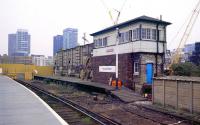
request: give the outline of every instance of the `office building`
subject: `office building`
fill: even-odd
[[[64,29],[63,32],[63,49],[70,49],[76,47],[78,44],[78,29],[70,28],[66,28],[68,29]]]
[[[53,66],[53,57],[50,56],[46,57],[43,55],[31,55],[32,61],[33,64],[37,66]]]
[[[184,48],[184,59],[186,62],[189,61],[189,58],[192,54],[195,49],[195,43],[191,43],[193,44],[186,44]]]
[[[16,34],[9,34],[8,37],[8,56],[14,56],[14,54],[16,50]]]
[[[196,42],[195,44],[195,48],[193,52],[192,51],[192,55],[189,57],[189,61],[193,63],[194,63],[194,64],[199,66],[200,64],[200,42]]]
[[[29,35],[27,30],[22,29],[18,29],[16,34],[9,34],[8,37],[8,55],[11,56],[28,56],[30,53],[30,35]]]
[[[58,36],[54,36],[53,41],[53,55],[55,56],[57,52],[63,49],[63,36],[61,35],[56,35]]]

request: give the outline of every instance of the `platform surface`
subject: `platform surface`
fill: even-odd
[[[125,87],[120,88],[122,89],[117,89],[114,87],[110,86],[107,84],[100,83],[94,82],[83,80],[77,78],[71,77],[52,76],[36,76],[44,79],[46,79],[59,80],[68,82],[73,83],[80,84],[84,85],[91,86],[98,88],[102,88],[108,91],[110,91],[110,93],[117,97],[122,101],[126,103],[134,102],[139,101],[143,101],[147,99],[143,97],[140,94],[136,93],[133,91]]]
[[[0,125],[68,125],[65,121],[52,110],[48,105],[32,92],[20,84],[9,78],[5,76],[0,76]]]

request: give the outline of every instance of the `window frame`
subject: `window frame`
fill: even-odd
[[[151,35],[151,39],[156,41],[157,39],[157,33],[156,29],[151,29],[152,31]],[[154,37],[155,37],[155,38],[154,39]]]
[[[125,32],[121,32],[123,33],[121,33],[120,32],[119,43],[124,43],[125,41]]]
[[[107,45],[108,37],[104,37],[102,41],[102,44],[105,48]]]
[[[136,61],[134,63],[134,75],[139,75],[139,63],[140,62]]]

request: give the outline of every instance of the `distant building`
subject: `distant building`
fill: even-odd
[[[192,54],[189,58],[190,62],[194,63],[196,65],[200,65],[200,42],[196,42],[195,45],[195,49]]]
[[[67,28],[63,30],[63,49],[70,49],[76,47],[78,44],[78,29],[71,28]]]
[[[55,57],[55,54],[59,51],[63,49],[63,36],[61,35],[56,35],[58,36],[54,36],[53,41],[53,54]]]
[[[44,55],[31,55],[32,59],[32,63],[37,66],[53,66],[53,57],[50,57],[50,56],[46,58]]]
[[[0,57],[0,63],[5,64],[24,64],[28,65],[32,64],[32,58],[29,56],[9,56],[5,54],[4,55]]]
[[[11,56],[28,56],[30,53],[30,35],[29,35],[27,30],[22,29],[18,29],[16,34],[9,34],[8,37],[8,55]]]
[[[47,56],[49,57],[45,58],[45,66],[53,66],[54,65],[54,61],[52,56]]]
[[[43,55],[31,55],[32,59],[32,63],[37,66],[44,66],[45,64],[45,56]]]
[[[90,62],[92,54],[92,51],[94,47],[94,44],[92,43],[84,45],[81,46],[78,46],[74,48],[70,49],[62,50],[57,53],[54,59],[55,59],[54,70],[55,68],[55,74],[58,75],[64,75],[69,76],[73,74],[78,74],[77,76],[81,75],[80,74],[80,70],[84,68],[88,70],[90,70],[91,67]]]
[[[191,44],[186,44],[184,50],[184,57],[186,62],[189,61],[189,58],[192,54],[195,49],[195,43]]]
[[[16,34],[9,34],[8,37],[8,56],[15,56],[16,50]]]
[[[92,58],[93,80],[96,82],[107,84],[110,77],[115,77],[116,65],[116,50],[119,54],[118,59],[118,78],[123,81],[124,86],[131,88],[138,92],[141,92],[141,89],[145,82],[147,84],[152,84],[152,80],[154,76],[163,75],[164,67],[165,62],[164,57],[166,50],[166,31],[167,33],[166,27],[171,24],[171,23],[154,18],[145,16],[142,16],[113,26],[112,26],[96,32],[92,34],[94,42],[93,56]],[[117,47],[116,45],[116,41],[119,41]]]

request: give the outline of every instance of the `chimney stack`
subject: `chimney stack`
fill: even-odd
[[[162,22],[162,15],[160,15],[160,19]]]

